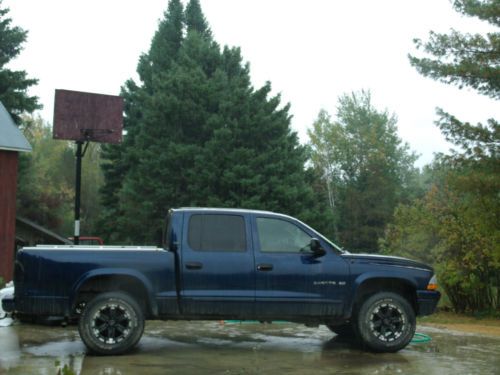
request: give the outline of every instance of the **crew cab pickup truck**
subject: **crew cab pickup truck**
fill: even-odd
[[[440,297],[432,268],[416,261],[397,257],[352,254],[341,249],[319,233],[295,218],[271,212],[230,209],[182,208],[171,210],[168,216],[163,248],[149,247],[77,246],[40,246],[23,248],[17,254],[14,279],[15,295],[3,298],[3,309],[22,316],[55,316],[78,322],[78,328],[81,338],[90,351],[100,354],[121,354],[135,346],[142,336],[145,319],[174,320],[256,320],[264,322],[283,320],[317,326],[323,324],[339,335],[351,335],[359,340],[366,349],[381,352],[395,352],[405,347],[414,336],[416,315],[432,314]]]

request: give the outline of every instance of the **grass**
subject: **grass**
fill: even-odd
[[[500,327],[500,313],[486,314],[460,314],[452,312],[446,311],[440,311],[436,313],[425,317],[418,318],[418,323],[446,324],[459,324],[476,325],[489,326]]]

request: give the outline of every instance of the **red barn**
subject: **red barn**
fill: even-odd
[[[12,280],[13,272],[15,241],[16,203],[18,156],[18,152],[29,152],[32,150],[30,145],[22,133],[17,127],[2,103],[0,101],[0,276],[7,282]]]

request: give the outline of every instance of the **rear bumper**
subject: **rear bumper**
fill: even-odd
[[[441,296],[441,293],[438,291],[417,291],[417,315],[420,316],[429,315],[435,312],[438,303]]]

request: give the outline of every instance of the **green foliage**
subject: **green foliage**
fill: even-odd
[[[380,112],[372,106],[370,92],[362,92],[342,96],[339,100],[336,118],[333,122],[326,111],[321,111],[309,134],[312,151],[311,159],[315,168],[322,177],[328,193],[330,207],[335,217],[335,226],[336,236],[342,245],[351,250],[372,252],[377,250],[377,240],[383,233],[384,227],[391,218],[395,207],[399,203],[407,201],[419,191],[416,189],[418,172],[414,167],[416,157],[397,136],[396,117],[386,111]]]
[[[185,13],[187,32],[195,31],[199,33],[200,35],[210,39],[212,36],[208,23],[205,18],[202,12],[201,7],[198,0],[193,0],[188,3]]]
[[[500,141],[499,124],[495,119],[489,119],[486,125],[465,123],[439,108],[437,124],[447,140],[458,147],[449,155],[438,155],[432,167],[433,183],[425,197],[412,205],[400,207],[395,214],[395,224],[388,227],[382,245],[385,253],[410,254],[417,258],[433,261],[440,280],[455,310],[462,312],[500,309],[500,199],[500,165],[498,158]],[[465,35],[453,30],[449,35],[431,33],[429,42],[416,41],[416,45],[434,58],[417,58],[410,56],[411,63],[424,75],[448,83],[471,87],[483,94],[495,99],[500,98],[500,73],[498,63],[500,51],[500,34],[496,32],[480,35]],[[455,9],[465,15],[474,16],[500,27],[500,6],[498,1],[456,0],[454,4]]]
[[[50,126],[38,118],[34,119],[24,115],[21,128],[33,149],[32,153],[20,155],[21,167],[18,178],[17,209],[18,215],[30,219],[39,224],[64,236],[72,236],[73,220],[75,167],[74,145],[69,142],[58,140],[53,140]],[[98,144],[90,144],[83,161],[82,172],[81,230],[83,234],[92,234],[95,230],[97,214],[100,210],[100,203],[98,191],[103,182],[102,172],[99,167],[100,161],[100,149]]]
[[[4,288],[5,284],[6,284],[3,278],[1,276],[0,279],[0,289]]]
[[[123,89],[126,116],[125,125],[127,132],[123,145],[105,148],[103,200],[105,206],[102,219],[104,234],[113,242],[155,243],[161,231],[168,208],[183,206],[204,206],[239,207],[275,210],[299,216],[306,220],[313,218],[313,222],[323,222],[321,214],[313,215],[316,203],[314,192],[309,185],[310,174],[304,168],[307,158],[306,148],[300,146],[296,134],[290,130],[289,105],[282,106],[279,96],[270,96],[270,83],[257,90],[251,86],[248,65],[243,64],[239,49],[226,47],[221,49],[213,38],[198,1],[190,0],[184,13],[180,1],[172,0],[147,53],[140,60],[138,70],[141,82],[128,81]]]
[[[82,160],[81,195],[81,234],[93,236],[99,229],[99,215],[102,210],[102,203],[100,197],[100,190],[104,183],[104,178],[103,173],[100,167],[102,157],[101,144],[97,143],[90,143]],[[66,167],[74,170],[75,158],[73,157],[71,166]],[[74,191],[74,182],[72,188]],[[72,145],[72,153],[74,154]]]
[[[32,146],[33,152],[29,154],[21,154],[22,167],[18,177],[17,214],[30,219],[41,225],[60,233],[69,233],[71,218],[72,202],[74,195],[72,186],[74,177],[71,167],[73,159],[73,155],[68,142],[62,141],[53,141],[50,127],[39,118],[35,119],[24,116],[22,129],[26,137]]]
[[[425,42],[418,39],[414,41],[417,48],[422,50],[430,57],[417,57],[409,55],[410,63],[423,75],[447,83],[457,85],[461,88],[467,86],[476,89],[479,93],[484,94],[496,99],[500,98],[500,67],[498,63],[500,47],[500,32],[492,32],[485,35],[477,34],[463,34],[453,30],[448,34],[439,34],[431,31],[429,40]],[[500,26],[500,6],[497,0],[454,0],[455,9],[468,16],[475,16],[496,26]]]
[[[464,164],[479,162],[483,165],[487,164],[492,165],[497,164],[500,147],[500,127],[498,122],[493,119],[489,119],[486,125],[481,124],[473,125],[467,122],[463,123],[453,116],[438,108],[438,114],[440,118],[436,123],[441,130],[447,141],[454,144],[459,147],[459,151],[452,151],[452,156],[446,159],[455,163]]]
[[[434,264],[441,284],[447,293],[455,310],[460,312],[469,311],[479,311],[500,308],[500,231],[498,214],[500,210],[498,194],[500,187],[499,179],[477,168],[450,169],[446,163],[441,165],[436,163],[435,168],[439,169],[435,184],[423,198],[412,205],[399,207],[395,214],[395,221],[393,225],[388,226],[385,238],[382,242],[382,247],[385,253],[410,256]]]
[[[27,32],[16,26],[12,26],[12,21],[7,15],[10,9],[6,8],[1,8],[2,1],[0,0],[0,100],[9,112],[16,123],[20,123],[20,115],[24,112],[31,112],[41,107],[38,103],[38,98],[27,94],[27,90],[38,82],[36,79],[28,79],[26,71],[15,71],[7,68],[6,65],[13,59],[18,56],[22,49],[22,45],[26,40]]]

